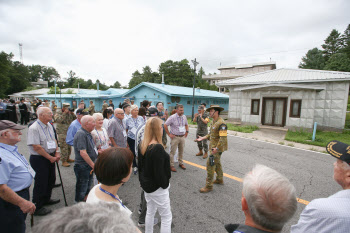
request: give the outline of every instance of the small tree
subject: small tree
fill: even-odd
[[[51,88],[50,86],[50,90],[46,93],[49,94],[55,94],[55,87],[53,86]],[[60,89],[57,85],[56,90],[56,94],[59,94],[60,93]]]

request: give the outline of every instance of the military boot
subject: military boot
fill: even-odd
[[[224,184],[223,180],[219,180],[217,179],[212,183],[217,184]]]
[[[71,165],[66,161],[62,161],[62,166],[65,167],[69,167]]]
[[[196,156],[200,156],[203,155],[203,151],[201,149],[196,155]]]
[[[69,158],[67,161],[68,163],[72,163],[76,161],[74,160]]]
[[[204,159],[206,159],[208,156],[208,152],[205,152],[203,158]]]
[[[200,193],[205,193],[209,192],[213,190],[212,183],[207,180],[209,179],[206,179],[206,186],[200,189]]]

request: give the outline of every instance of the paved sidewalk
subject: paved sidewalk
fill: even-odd
[[[260,126],[259,130],[257,130],[251,133],[245,133],[234,131],[228,130],[228,134],[230,135],[261,141],[273,143],[283,145],[289,146],[312,151],[323,152],[327,150],[323,147],[321,147],[313,145],[303,144],[290,141],[284,140],[286,134],[288,130],[283,128],[273,127]],[[195,125],[190,125],[190,127],[194,128],[198,127]]]

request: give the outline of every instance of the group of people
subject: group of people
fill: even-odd
[[[103,113],[89,113],[80,102],[75,115],[69,108],[69,104],[65,104],[53,114],[52,109],[48,107],[38,107],[37,112],[38,119],[28,127],[27,143],[30,155],[29,162],[18,151],[16,144],[21,141],[21,131],[25,127],[6,120],[0,120],[0,223],[5,232],[25,232],[25,221],[27,213],[44,216],[52,212],[44,206],[56,204],[60,201],[51,198],[52,190],[55,185],[55,165],[62,159],[62,166],[68,167],[74,161],[74,172],[76,177],[75,200],[76,205],[59,210],[49,216],[34,228],[32,232],[60,232],[63,220],[71,222],[75,218],[73,226],[69,224],[72,233],[75,228],[93,229],[87,222],[94,218],[91,209],[106,215],[112,215],[105,218],[103,224],[94,225],[95,232],[101,232],[103,228],[120,229],[129,229],[121,232],[140,232],[130,217],[132,213],[118,195],[119,188],[128,181],[132,173],[138,174],[141,190],[138,227],[145,227],[145,232],[151,232],[158,219],[154,218],[157,210],[161,217],[161,232],[171,232],[172,216],[169,193],[171,173],[176,171],[173,155],[178,151],[179,168],[186,170],[183,159],[185,140],[189,133],[188,122],[182,105],[177,105],[174,114],[169,115],[161,102],[152,107],[148,101],[144,101],[139,108],[126,100],[120,107],[115,109],[111,106],[104,106]],[[244,177],[241,204],[246,219],[244,224],[230,224],[224,226],[228,232],[279,232],[297,210],[296,190],[288,179],[276,171],[263,165],[257,165]],[[327,151],[338,160],[334,165],[334,178],[344,189],[330,198],[314,200],[305,208],[297,225],[292,226],[292,232],[347,232],[347,227],[350,221],[350,215],[347,210],[349,204],[350,172],[350,146],[334,140],[328,144]],[[213,190],[213,184],[224,185],[221,161],[221,154],[227,150],[227,126],[220,115],[224,108],[214,104],[207,109],[205,105],[200,105],[193,121],[198,123],[195,141],[198,145],[199,151],[196,155],[207,159],[207,176],[205,186],[199,190],[202,194]],[[34,179],[34,185],[32,202],[29,197],[29,189]],[[166,150],[167,135],[170,139],[170,155]],[[49,230],[46,223],[63,218],[58,224],[50,224]],[[70,159],[72,145],[74,148],[75,160]],[[56,128],[51,121],[55,118]],[[211,117],[212,121],[207,131]],[[100,208],[107,208],[103,212]]]

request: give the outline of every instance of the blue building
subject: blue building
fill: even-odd
[[[111,99],[116,107],[126,99],[122,96],[130,89],[123,89],[111,88],[104,91],[96,90],[82,89],[76,94],[56,94],[56,96],[53,94],[46,94],[37,96],[35,97],[42,100],[46,99],[51,101],[56,99],[56,103],[59,108],[61,107],[61,103],[70,103],[72,107],[76,108],[78,103],[83,100],[87,107],[89,107],[91,99],[94,103],[95,107],[95,111],[101,111],[103,102],[105,99],[108,102],[109,99]]]
[[[193,88],[176,86],[161,84],[143,82],[138,85],[124,93],[124,97],[127,97],[135,101],[136,105],[140,106],[142,101],[145,100],[152,101],[151,105],[156,105],[157,102],[164,102],[164,108],[171,112],[175,108],[176,104],[182,104],[184,107],[184,114],[191,117],[192,111]],[[202,103],[206,103],[208,107],[213,104],[218,104],[223,107],[227,112],[229,101],[229,96],[225,94],[214,91],[207,90],[196,88],[195,91],[195,100],[194,98],[195,112],[197,112],[198,106]]]

